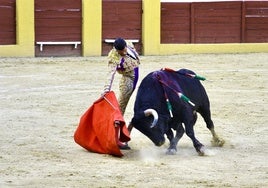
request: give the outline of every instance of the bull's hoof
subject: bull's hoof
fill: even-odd
[[[167,155],[175,155],[177,151],[176,149],[168,149],[166,152]]]
[[[221,147],[224,145],[225,141],[225,140],[218,138],[213,138],[211,141],[212,146]]]
[[[202,146],[196,149],[196,150],[199,156],[204,156],[205,154],[205,148],[206,147]]]

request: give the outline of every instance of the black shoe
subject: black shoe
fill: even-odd
[[[127,142],[126,144],[120,145],[119,146],[120,149],[123,150],[128,150],[132,149],[128,146]]]

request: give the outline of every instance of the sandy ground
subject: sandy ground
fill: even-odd
[[[217,133],[226,141],[224,147],[212,147],[210,142],[211,136],[200,115],[195,128],[196,136],[206,147],[206,155],[202,157],[196,153],[189,138],[185,134],[178,145],[178,151],[176,155],[166,155],[167,143],[161,147],[157,147],[146,137],[136,130],[133,130],[129,144],[133,150],[123,151],[124,157],[120,158],[88,152],[82,148],[73,141],[73,135],[81,116],[101,94],[106,76],[106,57],[72,58],[0,58],[0,112],[1,116],[0,123],[1,127],[0,136],[0,187],[125,187],[253,187],[268,187],[268,166],[267,162],[268,150],[268,117],[267,113],[268,97],[268,54],[259,54],[224,54],[157,56],[141,57],[141,79],[150,72],[165,67],[176,69],[189,68],[206,77],[207,81],[203,82],[211,102],[211,110]],[[126,123],[130,121],[133,113],[133,106],[136,93],[134,93],[128,106],[125,116]],[[118,94],[118,84],[119,76],[116,76],[113,90]]]

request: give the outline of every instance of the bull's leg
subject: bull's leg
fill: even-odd
[[[190,137],[193,143],[193,145],[198,153],[199,155],[203,156],[205,154],[204,151],[204,145],[197,140],[194,133],[194,124],[195,124],[197,119],[197,115],[196,112],[193,112],[193,115],[191,112],[187,114],[185,114],[185,122],[184,120],[185,129],[187,136]]]
[[[204,154],[204,145],[197,140],[195,136],[193,128],[193,124],[185,124],[186,133],[188,137],[190,137],[192,141],[195,148],[199,155],[203,156]]]
[[[167,154],[171,154],[169,155],[175,154],[177,150],[175,146],[175,149],[172,143],[173,139],[174,139],[174,135],[172,129],[169,129],[166,134],[168,139],[170,143],[170,145],[166,153]]]
[[[214,129],[215,128],[211,128],[210,130],[212,135],[212,139],[211,142],[213,146],[223,147],[222,146],[224,145],[225,141],[217,135]]]
[[[224,145],[225,141],[219,137],[216,133],[214,128],[214,124],[211,118],[211,114],[209,109],[209,105],[207,108],[201,110],[200,113],[206,123],[207,127],[210,131],[212,135],[212,139],[211,142],[213,146],[223,147],[222,146]]]
[[[172,138],[169,138],[170,142],[170,145],[166,153],[170,155],[172,155],[176,154],[177,150],[177,146],[178,142],[183,135],[184,133],[184,129],[181,123],[178,125],[178,129],[177,127],[175,138],[173,135],[172,129],[168,130],[172,132]]]
[[[174,137],[174,135],[172,129],[169,129],[166,134],[168,139],[169,139],[170,143]]]

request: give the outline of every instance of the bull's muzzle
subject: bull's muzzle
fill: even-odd
[[[145,116],[147,117],[151,115],[152,115],[154,119],[151,126],[149,127],[152,128],[157,124],[158,120],[158,113],[153,109],[148,109],[144,111]]]

